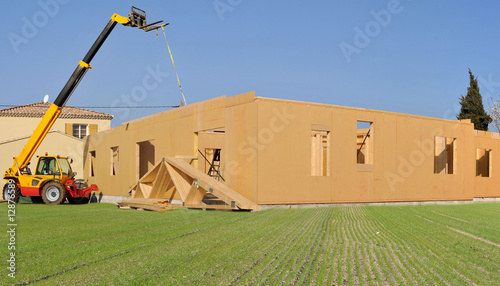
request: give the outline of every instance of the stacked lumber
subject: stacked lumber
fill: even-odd
[[[121,209],[129,209],[146,210],[162,212],[168,210],[174,210],[173,205],[169,204],[168,200],[162,200],[146,199],[142,198],[144,199],[134,199],[124,200],[118,203],[118,207]]]

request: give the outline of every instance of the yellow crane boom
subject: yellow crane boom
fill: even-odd
[[[12,167],[5,171],[4,179],[18,178],[25,169],[38,148],[61,113],[61,110],[76,88],[88,70],[92,68],[90,62],[118,22],[125,26],[137,27],[147,32],[164,26],[169,24],[155,25],[164,21],[160,21],[150,24],[146,24],[146,13],[142,10],[132,6],[131,11],[127,17],[121,16],[117,14],[113,14],[110,20],[83,59],[78,65],[54,102],[50,106],[20,154],[14,158],[14,162]]]

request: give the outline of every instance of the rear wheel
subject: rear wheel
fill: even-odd
[[[64,186],[58,182],[53,181],[48,183],[43,187],[42,192],[42,198],[45,204],[50,205],[57,205],[63,203],[66,198],[66,190]]]
[[[11,197],[12,195],[12,191],[9,192],[9,184],[5,184],[3,188],[3,194],[2,198],[5,200],[9,200],[9,199],[15,202],[16,203],[18,203],[20,198],[20,190],[16,184],[15,187],[14,192],[14,196],[13,200]]]

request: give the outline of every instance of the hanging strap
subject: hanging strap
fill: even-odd
[[[172,54],[167,40],[165,31],[163,25],[161,28],[163,32],[166,42],[167,46],[170,56],[176,75],[179,86],[182,96],[184,104],[184,105],[188,105],[187,104],[182,88],[176,68]],[[158,38],[158,31],[157,29],[157,35],[156,35]]]

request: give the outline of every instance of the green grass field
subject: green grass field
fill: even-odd
[[[460,285],[500,285],[500,203],[479,203],[473,204],[406,206],[360,206],[289,209],[275,209],[256,212],[238,212],[179,210],[162,213],[120,209],[110,204],[71,205],[49,206],[37,204],[17,204],[16,255],[16,279],[7,276],[8,235],[5,230],[0,244],[2,256],[0,285],[18,284],[67,285],[124,285],[128,284],[175,285],[274,285],[278,284],[355,285],[423,285],[427,284]],[[3,229],[7,230],[7,205],[3,202],[0,206]]]

